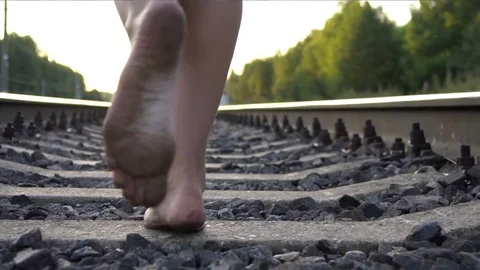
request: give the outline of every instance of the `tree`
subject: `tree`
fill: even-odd
[[[83,94],[82,96],[87,99],[102,100],[108,100],[111,98],[110,94],[101,93],[95,90],[98,94],[87,92],[83,75],[73,71],[72,69],[64,65],[49,60],[47,56],[40,56],[35,41],[29,36],[20,36],[14,32],[8,35],[9,49],[9,92],[16,93],[36,95],[41,95],[44,89],[45,95],[49,96],[71,98],[75,98],[75,89],[77,82]],[[1,47],[4,40],[0,40]]]
[[[340,11],[327,20],[322,30],[312,30],[308,36],[283,54],[279,53],[267,59],[257,59],[245,65],[242,75],[232,73],[228,80],[227,91],[234,103],[264,102],[271,101],[295,101],[317,99],[329,99],[341,97],[375,96],[389,94],[413,94],[419,92],[450,91],[448,89],[460,89],[455,83],[471,80],[460,88],[465,89],[476,89],[478,83],[475,78],[479,77],[480,63],[480,1],[450,0],[420,0],[420,8],[411,10],[412,19],[406,26],[397,26],[389,20],[380,8],[372,8],[368,2],[362,4],[355,0],[349,0],[340,2]],[[425,81],[429,87],[422,90]]]

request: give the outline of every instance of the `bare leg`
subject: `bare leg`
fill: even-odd
[[[132,54],[129,60],[154,48],[165,47],[170,49],[169,54],[150,55],[149,59],[156,59],[154,66],[139,68],[145,73],[130,71],[128,62],[122,76],[117,93],[105,125],[106,150],[110,165],[121,173],[115,175],[115,183],[124,188],[124,194],[133,201],[147,206],[151,206],[161,202],[157,207],[148,209],[145,218],[145,225],[150,228],[161,228],[168,227],[178,229],[193,230],[203,225],[205,220],[202,195],[205,185],[205,158],[206,142],[218,106],[237,38],[241,17],[242,1],[187,1],[181,3],[186,17],[186,34],[180,54],[177,73],[172,75],[176,63],[168,58],[175,56],[176,42],[172,42],[172,32],[181,33],[182,20],[177,20],[178,14],[174,6],[177,2],[154,1],[155,5],[148,5],[148,0],[141,3],[117,1],[116,4],[133,45]],[[175,145],[171,140],[171,131],[170,126],[172,97],[167,94],[174,88],[174,131]],[[153,39],[136,53],[136,45],[146,31],[145,40]],[[151,24],[144,23],[152,9],[158,12],[163,11],[164,21],[160,15],[152,16]],[[175,156],[169,174],[164,173],[171,167],[166,165],[176,148]],[[113,120],[118,120],[124,124],[130,123],[131,130],[127,131]],[[138,142],[137,132],[143,135],[139,138],[148,141],[143,144]],[[122,87],[122,83],[132,81],[131,87]],[[124,101],[137,95],[136,102]],[[122,137],[124,141],[123,148],[117,146]],[[167,34],[162,34],[162,30],[167,28],[161,24],[168,25]],[[158,107],[163,107],[164,111],[153,112]],[[171,81],[175,81],[177,74],[176,87],[172,86]],[[142,111],[154,113],[149,117]],[[127,117],[130,122],[116,118]],[[164,68],[163,63],[169,63],[168,68]],[[165,193],[165,181],[169,184]],[[149,72],[158,68],[159,72]],[[153,92],[161,97],[154,97]],[[130,95],[122,94],[134,92]]]
[[[173,134],[173,100],[179,56],[185,33],[185,17],[182,7],[175,1],[118,1],[116,4],[130,38],[132,49],[130,56],[121,75],[117,91],[107,115],[104,126],[105,148],[108,164],[114,173],[114,183],[119,187],[123,188],[123,194],[135,205],[153,206],[159,204],[165,196],[168,172],[174,157],[175,149]]]
[[[166,225],[177,229],[192,230],[202,226],[205,220],[202,195],[205,185],[205,156],[207,139],[217,111],[233,54],[240,25],[242,9],[242,1],[185,1],[183,5],[187,19],[187,34],[182,50],[179,65],[178,82],[175,97],[175,139],[177,148],[175,157],[168,180],[168,191],[164,202],[157,207],[148,209],[145,216],[145,225],[150,228],[161,228]]]

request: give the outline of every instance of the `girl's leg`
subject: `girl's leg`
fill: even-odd
[[[109,165],[114,171],[115,183],[124,189],[124,194],[134,203],[149,206],[159,205],[148,209],[145,218],[146,226],[152,228],[168,227],[191,230],[201,226],[205,221],[202,196],[205,184],[205,154],[207,138],[213,122],[223,89],[236,41],[241,19],[242,1],[226,1],[153,1],[133,2],[119,1],[115,3],[132,43],[132,53],[122,74],[118,89],[105,123],[105,141]]]
[[[203,225],[205,218],[202,195],[205,185],[205,157],[207,140],[220,102],[234,50],[242,16],[242,1],[182,1],[187,20],[187,28],[185,41],[181,53],[179,65],[178,81],[175,96],[175,105],[174,109],[176,153],[168,181],[168,190],[164,202],[157,207],[148,209],[145,215],[145,225],[150,228],[161,228],[165,225],[176,229],[193,230]]]

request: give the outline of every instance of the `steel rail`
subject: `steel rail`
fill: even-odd
[[[454,157],[458,155],[459,144],[467,144],[471,145],[473,153],[480,153],[475,150],[480,150],[480,131],[476,126],[480,105],[480,92],[465,92],[463,93],[433,94],[368,98],[292,102],[227,105],[219,106],[218,113],[219,118],[231,116],[266,117],[270,124],[274,115],[281,122],[285,115],[293,126],[297,118],[301,117],[306,126],[310,125],[314,118],[318,119],[323,127],[332,132],[337,118],[342,118],[345,123],[350,135],[355,133],[362,135],[366,119],[372,120],[377,132],[388,143],[399,137],[408,138],[413,122],[419,122],[427,139],[435,150],[445,155]],[[21,112],[26,119],[33,119],[37,112],[41,111],[45,118],[53,111],[64,111],[69,115],[74,111],[88,110],[96,112],[101,118],[106,112],[111,102],[92,101],[27,95],[0,93],[0,123],[12,122],[17,111]]]
[[[389,144],[397,137],[409,138],[413,123],[418,122],[423,130],[427,141],[431,143],[433,149],[443,155],[454,158],[459,156],[460,145],[465,144],[471,145],[473,153],[480,153],[480,130],[477,125],[480,108],[480,92],[466,92],[462,93],[434,94],[354,99],[308,101],[300,102],[266,103],[220,106],[218,116],[225,119],[231,119],[237,117],[254,117],[267,118],[270,124],[274,115],[278,120],[280,125],[285,115],[293,127],[300,116],[306,126],[310,126],[314,118],[318,119],[324,129],[334,132],[335,123],[340,117],[344,122],[350,135],[357,133],[362,137],[366,119],[372,120],[378,134]]]
[[[40,111],[46,120],[53,110],[59,115],[62,110],[69,116],[74,112],[95,112],[99,117],[103,117],[111,103],[107,102],[74,99],[29,95],[5,93],[0,93],[0,124],[4,124],[8,122],[12,122],[17,112],[21,112],[26,120],[33,120],[36,114]]]

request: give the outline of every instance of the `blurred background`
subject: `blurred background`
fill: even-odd
[[[477,91],[480,79],[480,1],[453,0],[419,1],[246,1],[239,36],[221,104],[315,100],[468,91]],[[120,73],[127,59],[130,48],[129,41],[117,12],[113,1],[3,1],[1,8],[7,8],[2,17],[4,37],[0,43],[3,56],[0,71],[1,90],[15,93],[109,101],[116,88]]]

